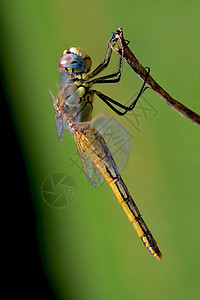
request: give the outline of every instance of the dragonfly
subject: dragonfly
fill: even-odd
[[[63,55],[59,61],[60,83],[56,100],[50,91],[55,113],[55,117],[58,137],[61,142],[65,130],[73,134],[84,170],[91,184],[95,187],[106,180],[111,188],[144,245],[152,255],[160,261],[162,255],[153,236],[142,217],[121,176],[116,163],[103,137],[97,129],[96,123],[102,124],[106,117],[103,115],[96,119],[92,119],[93,105],[94,96],[96,95],[116,113],[122,116],[133,109],[140,97],[147,88],[146,83],[150,70],[148,67],[147,76],[137,97],[128,107],[102,93],[92,88],[94,84],[111,83],[115,83],[119,82],[122,74],[123,50],[121,54],[117,71],[112,74],[96,77],[99,74],[109,65],[113,48],[113,37],[108,43],[106,55],[105,59],[90,73],[92,62],[91,57],[86,54],[82,49],[74,47],[64,51]]]

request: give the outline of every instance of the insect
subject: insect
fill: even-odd
[[[69,50],[65,50],[59,62],[60,80],[60,85],[56,100],[51,93],[55,114],[58,137],[61,142],[63,139],[63,131],[66,130],[73,134],[84,170],[90,182],[96,187],[98,181],[106,180],[110,186],[129,219],[143,243],[150,253],[160,261],[162,255],[155,240],[143,219],[124,182],[121,177],[115,162],[104,139],[95,127],[94,121],[92,120],[93,102],[94,95],[96,95],[102,100],[115,112],[119,115],[123,115],[134,108],[138,100],[147,87],[145,87],[147,77],[139,93],[130,106],[125,106],[109,97],[99,91],[91,88],[94,84],[111,83],[119,82],[122,72],[123,50],[120,59],[118,71],[102,77],[94,78],[106,68],[109,64],[112,52],[112,47],[111,43],[113,39],[108,42],[106,57],[102,62],[93,72],[89,73],[91,68],[92,60],[83,50],[73,47]],[[100,122],[105,118],[101,115]],[[148,78],[149,69],[147,75]]]

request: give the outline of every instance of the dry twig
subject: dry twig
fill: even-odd
[[[147,86],[152,89],[152,91],[156,94],[166,103],[172,108],[188,119],[197,124],[200,125],[200,116],[170,96],[153,78],[149,75],[147,79]],[[118,28],[118,30],[114,33],[113,37],[113,41],[115,41],[115,47],[113,47],[113,50],[119,55],[121,55],[122,51],[117,43],[118,39],[121,45],[121,46],[124,50],[124,54],[123,56],[126,61],[142,80],[144,81],[147,76],[147,72],[145,69],[129,48],[126,41],[123,36],[123,33],[122,28]]]

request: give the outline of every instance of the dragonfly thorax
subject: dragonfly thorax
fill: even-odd
[[[63,53],[63,55],[59,62],[59,66],[61,73],[64,70],[70,73],[87,73],[90,71],[92,62],[90,57],[82,50],[81,49],[72,47],[70,50],[65,50]]]

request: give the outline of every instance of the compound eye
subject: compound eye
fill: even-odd
[[[59,66],[60,68],[64,68],[64,69],[66,68],[71,64],[72,60],[71,54],[66,54],[63,56],[62,57],[59,62]]]

